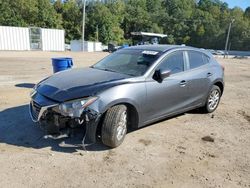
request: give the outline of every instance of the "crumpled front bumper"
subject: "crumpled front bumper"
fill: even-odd
[[[83,142],[88,144],[96,142],[96,138],[97,128],[100,120],[101,114],[92,109],[88,108],[85,109],[82,114],[81,118],[71,117],[66,117],[61,114],[60,114],[52,109],[60,104],[47,98],[43,96],[38,93],[36,93],[32,98],[32,99],[29,106],[29,111],[32,121],[42,124],[50,124],[50,126],[55,126],[58,130],[60,132],[59,130],[66,129],[64,128],[70,129],[74,127],[74,123],[79,125],[81,126],[85,126],[86,130],[84,135]],[[61,125],[66,122],[68,126],[66,127]]]
[[[48,109],[52,108],[58,104],[55,104],[47,106],[40,106],[40,104],[39,104],[33,100],[32,100],[29,105],[29,113],[31,118],[33,122],[39,122],[39,121],[44,114]]]

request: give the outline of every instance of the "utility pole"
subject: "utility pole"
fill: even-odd
[[[99,42],[99,29],[97,24],[96,29],[96,41]]]
[[[232,19],[229,25],[227,36],[226,41],[225,48],[224,57],[225,59],[228,49],[228,44],[231,30],[232,25],[235,20],[236,19]]]
[[[85,51],[84,47],[85,49],[84,45],[85,37],[85,12],[86,4],[86,0],[82,0],[83,6],[83,16],[82,20],[83,18],[82,23],[82,49],[83,53]]]

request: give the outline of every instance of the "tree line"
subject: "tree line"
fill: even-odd
[[[250,6],[245,11],[238,7],[230,9],[227,3],[217,0],[121,0],[108,0],[102,1],[88,0],[86,6],[86,11],[85,40],[100,41],[106,44],[112,41],[119,44],[126,43],[131,43],[131,32],[138,31],[162,33],[169,35],[163,42],[169,44],[184,44],[202,48],[219,49],[223,49],[224,47],[229,24],[233,20],[232,28],[229,43],[230,49],[235,50],[250,50]],[[82,14],[83,7],[82,0],[8,0],[0,0],[0,25],[7,26],[36,27],[65,29],[67,43],[74,39],[81,39],[82,27]]]

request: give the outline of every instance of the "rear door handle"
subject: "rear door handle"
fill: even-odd
[[[207,72],[207,77],[209,77],[213,75],[213,74],[209,72],[208,74]]]
[[[183,80],[179,83],[181,87],[185,87],[187,83],[185,80]]]

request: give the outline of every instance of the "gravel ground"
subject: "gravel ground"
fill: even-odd
[[[226,87],[219,108],[212,114],[201,114],[197,111],[189,112],[143,128],[128,134],[123,144],[115,149],[110,149],[98,143],[90,147],[85,151],[78,147],[67,147],[67,143],[72,144],[78,142],[81,135],[73,139],[59,140],[45,139],[43,131],[30,120],[28,112],[29,93],[34,84],[43,78],[52,74],[50,57],[73,57],[76,67],[83,67],[94,63],[98,60],[107,55],[107,53],[80,53],[66,52],[62,53],[50,52],[0,52],[0,187],[178,187],[250,187],[250,102],[250,59],[244,59],[240,60],[232,59],[225,60],[220,57],[219,62],[225,66]],[[202,137],[210,137],[213,139],[208,141]]]

